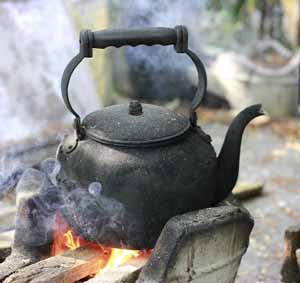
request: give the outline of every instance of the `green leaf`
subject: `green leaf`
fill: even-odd
[[[249,0],[237,0],[235,4],[233,5],[232,14],[234,20],[237,21],[241,18],[241,14],[247,9],[247,7]]]

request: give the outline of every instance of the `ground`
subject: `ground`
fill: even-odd
[[[244,202],[244,204],[252,214],[255,220],[255,225],[251,236],[249,248],[242,261],[236,283],[271,283],[280,282],[280,272],[284,254],[284,232],[287,227],[295,224],[300,221],[300,141],[291,135],[284,138],[278,135],[278,127],[275,127],[277,133],[274,133],[274,125],[267,125],[256,128],[248,128],[243,137],[241,157],[239,181],[252,182],[260,182],[264,183],[264,191],[263,195]],[[217,153],[221,146],[226,130],[228,126],[216,123],[207,123],[203,127],[207,133],[211,134]],[[284,126],[279,133],[284,135]]]

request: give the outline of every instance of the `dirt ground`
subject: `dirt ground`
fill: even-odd
[[[300,222],[300,139],[296,136],[292,134],[298,131],[291,131],[287,132],[287,123],[268,124],[262,127],[248,128],[245,132],[242,145],[239,181],[248,182],[260,182],[264,183],[264,191],[263,195],[243,202],[254,218],[255,224],[251,237],[249,248],[242,261],[236,282],[239,283],[269,283],[281,282],[280,270],[283,261],[284,243],[284,232],[286,228]],[[206,132],[212,136],[214,146],[218,152],[222,144],[223,139],[228,126],[216,123],[207,123],[202,127]],[[300,123],[293,128],[300,129]]]

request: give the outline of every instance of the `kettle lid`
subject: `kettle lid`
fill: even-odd
[[[97,111],[91,113],[85,117],[82,123],[86,136],[96,141],[107,144],[123,146],[132,146],[136,147],[141,146],[143,147],[156,144],[160,144],[171,140],[184,134],[191,126],[190,120],[184,116],[162,107],[149,104],[142,104],[137,101],[131,101],[129,106],[125,104],[109,106]]]
[[[182,135],[191,127],[197,127],[197,115],[196,111],[206,93],[207,85],[207,78],[205,68],[199,57],[192,51],[188,47],[188,33],[186,27],[182,26],[177,26],[174,28],[152,28],[132,30],[122,29],[107,31],[101,31],[93,32],[89,30],[80,31],[80,51],[68,64],[64,70],[61,82],[61,88],[63,100],[68,110],[75,116],[74,125],[78,139],[82,139],[86,135],[100,142],[119,145],[138,146],[143,146],[151,144],[166,142]],[[94,112],[89,115],[81,123],[81,118],[72,105],[69,98],[68,89],[70,80],[74,71],[84,58],[89,58],[93,57],[93,48],[120,47],[127,45],[136,46],[142,44],[152,46],[152,45],[159,44],[164,46],[169,45],[174,45],[176,53],[183,53],[187,55],[195,65],[198,75],[198,83],[196,91],[190,107],[189,115],[189,119],[160,107],[144,104],[144,110],[142,105],[134,101],[130,110],[127,106],[122,105],[109,107],[102,110]]]

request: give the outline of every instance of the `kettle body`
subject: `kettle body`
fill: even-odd
[[[68,177],[80,183],[83,187],[87,188],[91,182],[99,182],[102,186],[101,194],[94,198],[95,202],[101,203],[101,198],[105,197],[117,200],[122,206],[125,212],[120,221],[124,223],[123,227],[118,227],[115,232],[109,231],[103,233],[96,232],[101,230],[102,221],[97,221],[93,226],[95,232],[89,233],[90,229],[83,229],[80,221],[73,220],[73,211],[65,212],[73,228],[86,239],[90,241],[117,247],[122,246],[139,249],[149,248],[153,247],[165,223],[172,217],[189,211],[212,206],[215,202],[216,181],[215,174],[217,160],[215,152],[207,138],[204,138],[199,129],[189,132],[184,138],[167,145],[140,148],[111,146],[88,139],[79,141],[75,151],[66,154],[61,147],[58,151],[58,158]],[[76,213],[83,215],[88,208],[79,206]],[[101,218],[101,208],[96,214]],[[113,232],[114,236],[107,236]],[[88,218],[82,221],[89,222]]]
[[[115,30],[94,32],[82,31],[80,37],[80,53],[71,60],[64,72],[61,85],[63,98],[67,108],[75,116],[74,125],[74,134],[67,137],[58,148],[57,157],[61,164],[64,178],[59,179],[65,204],[61,209],[64,216],[73,229],[87,240],[112,247],[123,247],[137,249],[148,249],[153,247],[164,225],[171,217],[198,209],[210,207],[221,201],[232,191],[238,176],[241,138],[245,127],[254,118],[263,114],[261,105],[255,105],[247,108],[234,119],[226,135],[223,146],[217,158],[209,137],[197,124],[196,110],[206,92],[207,82],[205,69],[200,59],[188,47],[188,34],[184,25],[173,28],[152,28],[136,30]],[[195,65],[198,73],[198,87],[191,105],[188,117],[178,114],[163,107],[133,101],[128,105],[114,105],[91,113],[82,120],[71,104],[68,95],[68,87],[71,76],[78,64],[86,57],[92,57],[92,48],[120,47],[124,45],[136,46],[140,44],[151,45],[155,44],[174,45],[176,52],[188,56]],[[77,185],[72,184],[66,180],[74,180]],[[98,191],[94,189],[95,183]]]

